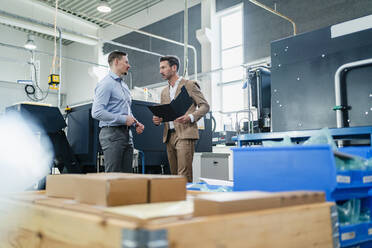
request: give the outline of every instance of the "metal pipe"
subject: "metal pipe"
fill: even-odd
[[[30,72],[31,75],[30,76],[31,80],[34,82],[37,87],[35,89],[35,94],[36,98],[39,98],[40,90],[39,85],[40,87],[40,78],[38,81],[37,74],[37,68],[35,64],[35,54],[34,50],[29,50],[29,51],[31,55],[31,59],[29,64],[31,69]]]
[[[60,28],[58,27],[56,27],[59,33],[59,70],[58,74],[60,79],[58,90],[58,108],[62,107],[61,106],[61,92],[62,82],[61,75],[62,59],[61,60],[62,52],[62,32]]]
[[[356,61],[342,65],[336,70],[335,77],[335,99],[336,107],[341,106],[342,95],[341,94],[341,80],[342,72],[346,71],[346,69],[350,69],[353,68],[370,64],[372,64],[372,58],[368,59],[367,59]],[[337,128],[342,128],[343,126],[343,122],[342,109],[336,109],[336,118]]]
[[[247,63],[239,65],[223,68],[222,67],[212,70],[200,73],[198,73],[198,76],[202,77],[209,74],[225,70],[225,71],[234,69],[242,67],[250,69],[249,68],[260,66],[263,66],[263,64],[269,64],[271,63],[271,59],[270,57],[266,57],[264,58]]]
[[[255,0],[249,0],[249,1],[258,6],[270,12],[279,16],[288,21],[292,24],[293,28],[293,35],[295,35],[297,34],[297,30],[295,22],[291,19],[289,17],[285,16],[277,11]]]
[[[72,30],[67,29],[63,28],[60,28],[64,33],[68,32],[68,33],[88,39],[93,40],[97,43],[100,41],[118,46],[124,47],[130,49],[150,54],[157,56],[163,56],[163,55],[146,50],[115,42],[101,39],[95,36],[79,33]],[[52,28],[54,28],[54,25],[36,20],[33,19],[20,16],[0,10],[0,14],[1,14],[17,19],[47,27]],[[50,35],[49,33],[43,32],[40,29],[39,32],[44,33]],[[183,46],[183,43],[179,43],[182,44]]]
[[[59,71],[58,73],[60,77],[60,82],[58,92],[58,102],[57,104],[59,109],[61,102],[61,84],[62,86],[61,77],[61,70],[62,62],[61,64],[62,48],[62,29],[56,26],[55,28],[58,30],[59,34]],[[52,28],[54,28],[54,25],[47,23],[46,23],[29,18],[24,17],[20,16],[0,10],[0,14],[4,15],[17,19],[33,23],[47,27]]]
[[[184,0],[185,5],[184,14],[184,72],[183,76],[186,78],[188,78],[188,47],[187,49],[188,41],[188,9],[187,0]]]
[[[160,36],[149,33],[129,26],[121,24],[114,23],[100,18],[94,17],[89,16],[82,13],[74,12],[74,13],[93,19],[112,25],[122,27],[144,35],[172,43],[177,45],[184,46],[184,44],[180,42],[176,41]],[[146,50],[110,41],[106,41],[97,37],[76,32],[72,30],[61,28],[65,33],[67,32],[78,36],[87,38],[91,40],[95,40],[96,42],[101,41],[130,49],[150,54],[158,56],[163,56],[163,55]],[[37,24],[45,26],[52,28],[55,27],[51,24],[32,19],[20,16],[0,10],[0,14],[6,15],[17,19]],[[197,52],[195,47],[191,45],[187,45],[188,48],[192,49],[194,56],[194,79],[197,80]],[[46,33],[41,31],[39,30],[42,33]],[[50,35],[49,33],[46,34]]]
[[[100,21],[104,23],[128,29],[134,32],[138,33],[154,38],[165,41],[171,43],[181,46],[183,46],[186,44],[170,39],[144,31],[135,28],[122,24],[112,22],[101,18],[95,17],[90,16],[80,12],[78,12],[70,11],[76,14],[99,21]],[[194,57],[194,79],[197,80],[197,51],[195,47],[189,44],[186,46],[191,49],[193,51]]]
[[[122,44],[117,42],[111,41],[100,39],[98,40],[105,43],[107,43],[118,46],[126,48],[133,50],[142,52],[161,57],[164,56],[164,55],[157,53],[146,50],[145,50],[138,48],[127,45]]]
[[[109,67],[107,65],[103,65],[96,63],[79,59],[69,57],[65,56],[62,56],[63,59],[69,60],[77,62],[84,63],[91,65],[107,68]],[[21,46],[19,46],[3,43],[0,42],[0,46],[2,46],[16,49],[21,50],[27,51],[29,50]],[[54,54],[39,50],[34,50],[34,53],[38,53],[46,55],[53,57],[53,55]],[[18,60],[12,60],[15,62],[20,61],[20,63],[24,63],[27,64],[27,62],[25,62]],[[9,61],[13,59],[2,57],[5,59],[9,60]],[[0,58],[1,60],[1,56]]]
[[[23,84],[19,84],[16,82],[10,81],[0,80],[0,88],[24,88],[25,85]],[[53,95],[57,95],[57,93],[55,92],[49,92],[49,94]],[[65,95],[63,94],[62,94],[63,96]],[[8,85],[10,86],[5,86]]]
[[[44,22],[10,13],[0,10],[0,23],[2,23],[10,25],[19,27],[41,33],[53,36],[54,35],[53,28],[54,30],[54,25]],[[79,42],[90,45],[94,45],[97,44],[97,37],[92,38],[92,37],[87,38],[87,36],[84,36],[74,31],[68,29],[60,28],[63,30],[65,38],[74,41]],[[30,23],[39,25],[38,26],[34,25],[30,25]],[[47,30],[45,27],[51,28]],[[16,21],[12,20],[13,17]]]
[[[253,113],[250,109],[249,104],[247,109],[240,110],[235,112],[235,121],[236,125],[235,128],[238,135],[240,132],[240,120],[238,120],[238,115],[241,113],[248,113],[248,133],[253,133],[253,127],[251,131],[251,129],[250,124],[251,126],[251,122],[253,122]],[[245,116],[244,118],[246,118]],[[252,116],[252,120],[251,118]]]
[[[247,99],[248,105],[247,103],[248,109],[248,133],[251,133],[251,120],[253,123],[253,114],[251,110],[251,86],[249,83],[247,86]],[[252,119],[250,119],[250,113],[252,113]],[[253,129],[252,132],[253,134]]]
[[[19,64],[28,65],[29,63],[24,61],[11,58],[5,57],[0,56],[0,61],[7,62],[17,63]]]
[[[261,83],[262,85],[260,74],[260,70],[258,69],[254,72],[256,72],[256,84],[257,104],[257,116],[259,121],[262,117],[261,114],[262,108],[261,93]]]

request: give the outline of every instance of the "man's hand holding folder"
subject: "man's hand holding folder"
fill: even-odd
[[[191,122],[191,120],[190,116],[185,114],[186,115],[181,116],[174,120],[174,122],[177,122],[185,124]],[[153,121],[155,125],[160,125],[163,120],[164,119],[157,116],[153,116]]]
[[[158,125],[162,122],[174,121],[184,123],[190,121],[190,117],[185,114],[190,107],[193,103],[192,99],[189,95],[184,85],[179,95],[173,100],[172,100],[170,104],[166,104],[154,106],[148,106],[148,107],[154,115],[153,120],[156,125]]]

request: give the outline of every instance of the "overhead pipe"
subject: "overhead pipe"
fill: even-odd
[[[13,14],[0,10],[0,14],[3,15],[20,20],[28,22],[31,22],[40,25],[50,28],[54,28],[54,25],[47,23],[42,22],[29,18],[23,17]],[[61,78],[61,63],[62,47],[62,30],[58,27],[56,27],[59,33],[59,69],[58,73]],[[62,84],[62,82],[60,78],[60,81],[58,91],[58,107],[60,107],[61,99],[60,89]],[[1,22],[12,25],[12,23],[7,22],[2,19],[0,19],[0,23]]]
[[[127,45],[124,45],[124,44],[112,41],[105,40],[101,39],[98,40],[105,43],[108,43],[114,45],[123,47],[133,50],[138,51],[149,54],[161,57],[164,56],[164,55],[154,52],[142,49]]]
[[[356,61],[342,65],[336,70],[335,77],[335,103],[336,105],[334,109],[336,112],[336,118],[337,128],[341,128],[344,127],[343,122],[343,117],[342,113],[343,109],[341,105],[342,96],[341,93],[341,77],[343,74],[343,72],[346,72],[348,68],[349,69],[366,65],[371,64],[372,64],[372,58],[368,59],[367,59]]]
[[[184,0],[185,5],[184,14],[184,71],[183,76],[186,78],[188,78],[188,46],[187,48],[188,42],[188,7],[187,0]],[[195,73],[197,73],[196,70]]]
[[[77,41],[76,39],[72,39],[66,36],[65,38],[71,40],[90,45],[96,45],[99,41],[130,49],[141,52],[157,56],[164,56],[161,54],[157,53],[143,49],[138,48],[111,41],[106,40],[93,36],[80,33],[64,28],[59,29],[65,33],[62,34],[70,33],[72,36],[81,38],[84,41]],[[114,23],[103,19],[94,17],[90,17],[84,14],[80,13],[80,15],[95,19],[108,24],[125,28],[141,34],[161,40],[172,43],[178,45],[183,46],[186,44],[160,36],[156,35],[137,29],[130,27],[126,25]],[[21,20],[32,23],[51,28],[52,26],[51,24],[38,21],[33,19],[20,16],[0,10],[0,15],[2,14],[16,19]],[[197,52],[195,47],[188,44],[187,47],[193,50],[194,56],[194,79],[197,80]],[[51,33],[46,31],[46,29],[40,29],[36,30],[32,29],[35,31],[46,34],[51,35]],[[11,25],[19,26],[15,23],[10,23],[3,20],[5,19],[0,18],[0,22]],[[21,26],[22,27],[28,29],[28,26]],[[67,59],[72,59],[67,57],[63,57]],[[79,62],[84,62],[83,60]]]
[[[54,27],[52,24],[21,16],[11,13],[0,10],[0,23],[1,23],[22,28],[49,35],[54,36],[54,30],[53,32]],[[97,39],[88,38],[77,34],[73,31],[67,29],[61,28],[63,32],[63,37],[62,38],[73,41],[89,45],[97,45]]]
[[[97,45],[99,41],[130,49],[150,54],[157,56],[163,56],[161,54],[146,50],[119,43],[98,38],[98,37],[81,33],[71,30],[63,28],[59,28],[62,32],[62,38],[81,43],[89,45]],[[15,23],[10,21],[4,20],[6,19],[0,17],[0,23],[22,27],[23,28],[32,30],[37,32],[42,33],[49,35],[54,35],[50,29],[46,29],[41,27],[42,26],[50,28],[54,28],[55,27],[51,24],[43,22],[33,19],[20,16],[0,10],[0,15],[5,15],[9,17],[31,23],[35,24],[40,25],[39,27],[27,27],[26,24],[22,25],[17,25],[20,23]],[[70,38],[70,36],[79,37],[79,39],[74,38]],[[68,33],[68,35],[65,34]]]
[[[297,30],[295,22],[291,19],[289,17],[285,16],[277,11],[255,0],[249,0],[249,1],[258,6],[274,14],[279,16],[284,19],[288,21],[292,24],[293,28],[293,35],[295,35],[297,34]]]
[[[70,57],[64,56],[60,56],[64,59],[76,62],[78,62],[101,67],[108,68],[108,66],[92,62]],[[20,50],[28,51],[29,50],[23,47],[24,46],[19,46],[3,43],[0,42],[0,46],[9,47],[7,48],[12,48]],[[51,53],[39,50],[34,50],[34,53],[37,53],[45,55],[52,57],[55,56]],[[27,62],[25,62],[18,60],[14,60],[14,62],[26,63],[27,65]],[[12,61],[7,58],[1,57],[0,56],[0,60],[3,58],[9,60],[11,63]]]
[[[56,50],[56,31],[58,31],[59,35],[59,59],[58,74],[59,78],[58,93],[58,100],[57,104],[59,109],[61,106],[61,89],[63,84],[62,83],[62,77],[61,73],[62,63],[61,55],[62,57],[62,32],[61,28],[57,26],[57,22],[58,6],[58,0],[56,2],[54,20],[54,26],[53,24],[54,32],[54,54],[53,58],[52,69],[55,70],[55,54],[57,53]],[[54,71],[51,72],[54,73]]]
[[[93,19],[104,23],[128,29],[134,32],[138,33],[154,38],[161,40],[184,47],[185,45],[186,44],[170,39],[141,30],[122,24],[116,23],[100,18],[96,17],[92,17],[83,13],[77,12],[73,13],[78,14],[87,18]],[[198,73],[197,72],[197,51],[195,47],[187,43],[187,47],[193,51],[194,57],[194,79],[197,80]]]
[[[124,45],[120,43],[109,41],[104,40],[97,37],[93,37],[89,35],[82,34],[78,34],[79,36],[97,40],[96,41],[97,44],[98,42],[99,41],[104,42],[134,50],[143,52],[158,56],[163,56],[163,55],[142,49],[130,46]],[[46,27],[50,28],[54,28],[54,25],[29,18],[19,16],[11,13],[5,12],[0,10],[0,14],[3,15],[16,19],[32,23]],[[62,48],[62,28],[56,26],[57,31],[58,29],[59,35],[59,72],[60,80],[58,92],[58,107],[61,107],[61,93],[60,95],[62,83],[61,76],[61,70],[62,62],[61,64]],[[2,22],[11,25],[15,23],[4,22],[4,20],[0,18],[0,22]],[[71,33],[76,34],[76,32],[72,31],[70,31]],[[26,28],[28,27],[23,27]]]

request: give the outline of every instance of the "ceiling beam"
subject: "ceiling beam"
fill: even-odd
[[[22,28],[49,35],[54,35],[54,29],[43,25],[39,25],[35,23],[28,22],[27,19],[31,19],[41,23],[47,23],[54,26],[55,12],[55,8],[48,6],[45,4],[32,0],[14,0],[10,1],[6,0],[0,0],[0,4],[2,12],[0,15],[0,23],[8,24]],[[72,31],[68,32],[64,31],[61,36],[65,39],[89,45],[94,45],[97,43],[96,39],[91,39],[78,35],[82,34],[93,37],[97,37],[99,26],[88,22],[82,19],[64,12],[58,10],[57,21],[57,26],[62,29]],[[22,17],[24,18],[17,18]]]

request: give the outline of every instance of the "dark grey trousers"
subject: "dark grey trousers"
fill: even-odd
[[[131,135],[129,130],[124,126],[117,127],[105,127],[101,129],[99,136],[100,143],[104,154],[104,158],[105,172],[123,172],[130,173],[132,172],[133,152],[133,144]]]

